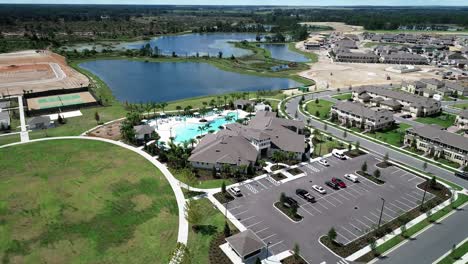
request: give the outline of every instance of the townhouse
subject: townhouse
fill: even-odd
[[[389,110],[383,109],[371,109],[360,103],[345,101],[343,102],[339,102],[331,107],[332,118],[336,118],[343,125],[357,127],[369,131],[379,130],[384,128],[391,127],[394,123],[393,114]]]

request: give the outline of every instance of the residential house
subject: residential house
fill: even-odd
[[[343,50],[339,50],[339,51],[335,53],[335,60],[339,62],[363,63],[378,63],[380,58],[376,55],[372,53],[354,52],[347,51]]]
[[[424,57],[420,55],[404,52],[397,52],[395,53],[391,53],[382,55],[380,59],[381,63],[394,64],[404,64],[417,65],[428,64],[428,60]]]
[[[418,150],[422,150],[428,155],[449,160],[457,163],[463,166],[468,166],[468,139],[458,134],[448,132],[442,129],[442,127],[435,125],[425,125],[420,127],[413,127],[406,130],[405,140],[405,144],[411,146],[415,146]]]
[[[468,110],[465,110],[461,112],[457,115],[457,117],[455,121],[455,125],[459,128],[464,129],[468,129]]]
[[[242,99],[238,99],[233,102],[236,109],[239,109],[246,110],[248,106],[254,106],[255,104],[256,103],[250,100]]]
[[[405,112],[414,116],[428,116],[438,114],[441,110],[441,103],[434,99],[407,93],[401,91],[397,91],[380,87],[368,86],[363,86],[354,88],[352,94],[354,100],[366,104],[372,104],[371,98],[380,97],[385,100],[394,100],[398,101],[401,105],[401,110]]]
[[[29,129],[33,130],[40,129],[46,129],[50,127],[51,125],[51,118],[48,116],[39,116],[29,119],[27,122]]]
[[[458,96],[468,96],[468,83],[456,82],[449,81],[445,81],[444,84],[445,88],[446,88],[451,91],[452,94],[456,94]]]
[[[336,103],[331,109],[332,115],[336,115],[336,116],[342,125],[347,125],[355,127],[359,127],[363,129],[371,131],[383,129],[391,126],[394,124],[393,113],[385,109],[375,109],[369,108],[362,104],[353,102],[346,101]]]
[[[249,121],[248,125],[243,125],[236,123],[226,125],[224,129],[212,134],[205,135],[193,151],[189,159],[193,167],[209,169],[214,167],[220,168],[225,164],[232,166],[247,166],[255,164],[258,158],[263,157],[270,157],[276,151],[282,151],[294,153],[294,158],[299,160],[302,159],[306,152],[305,138],[303,132],[305,127],[303,122],[275,117],[277,113],[264,111],[258,111],[255,116]]]

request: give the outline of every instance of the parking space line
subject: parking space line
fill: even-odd
[[[323,201],[325,201],[332,205],[332,206],[336,207],[336,205],[335,205],[326,199],[323,199]]]
[[[369,229],[372,227],[370,226],[358,219],[354,219],[359,222]]]
[[[350,188],[346,189],[349,191],[352,191],[358,194],[358,195],[362,195],[363,194],[358,191],[354,189]]]
[[[237,217],[237,216],[247,212],[250,210],[246,210],[239,213],[235,214],[232,214]]]
[[[408,180],[408,182],[413,180],[419,178],[418,176],[414,176],[414,177]]]
[[[366,216],[362,216],[365,218],[371,222],[371,223],[376,224],[376,222],[375,222]]]
[[[343,195],[339,192],[335,192],[342,197],[347,200],[348,198]]]
[[[277,234],[273,234],[271,235],[270,235],[264,238],[260,238],[263,240],[265,240],[272,237],[276,235]]]
[[[248,226],[245,227],[248,228],[249,228],[263,222],[264,221],[260,221],[258,222]]]
[[[359,235],[357,235],[352,232],[343,226],[339,227],[345,230],[349,233],[353,235],[353,236],[357,238]]]
[[[320,203],[315,203],[319,205],[320,205],[326,209],[328,210],[328,208],[322,204]]]
[[[352,241],[345,236],[338,232],[336,232],[338,236],[340,236],[345,239],[343,240],[346,240],[346,243],[348,243]]]
[[[236,206],[231,208],[228,208],[229,211],[231,211],[239,208],[243,206],[241,205]]]
[[[418,197],[416,197],[408,193],[404,194],[407,195],[416,200],[420,200],[420,198]]]
[[[402,170],[398,168],[393,172],[390,174],[394,174]]]
[[[312,216],[316,216],[310,212],[303,207],[300,208]]]
[[[376,213],[371,212],[369,213],[378,219],[380,218],[379,215],[374,214]],[[379,211],[379,213],[380,213],[380,212]]]
[[[265,227],[267,228],[264,228],[256,232],[254,231],[256,234],[266,230],[270,228],[269,227]]]
[[[255,181],[266,189],[268,189],[268,187],[267,187],[263,184],[260,182],[260,180]]]
[[[374,185],[373,187],[372,184],[370,184],[364,181],[360,181],[360,185],[361,184],[367,187],[372,190],[375,190],[376,186]]]
[[[344,192],[345,192],[351,196],[355,198],[356,198],[358,197],[352,194],[348,191],[344,189],[340,189]]]
[[[395,202],[399,202],[398,203],[410,208],[412,207],[408,205],[399,201],[400,200],[395,200]]]
[[[358,189],[361,189],[363,191],[368,192],[370,191],[362,187],[357,185],[358,184],[353,184],[352,186]]]
[[[284,240],[282,240],[278,242],[269,246],[269,248],[271,248],[279,244],[283,243]]]
[[[417,205],[417,203],[402,196],[399,198],[401,198],[415,205]]]
[[[310,207],[315,210],[319,212],[321,215],[322,213],[323,212],[313,206],[311,205]]]
[[[423,196],[423,191],[422,191],[418,189],[414,190],[411,192],[416,195],[421,199]]]
[[[384,209],[388,210],[396,214],[399,213],[395,211],[387,206],[385,206]]]
[[[394,207],[398,208],[399,210],[404,212],[406,210],[396,205],[391,202],[388,203]]]
[[[330,196],[330,198],[332,198],[341,204],[343,204],[343,202],[342,202],[333,196]]]
[[[393,216],[390,215],[385,212],[385,210],[381,213],[391,219],[393,219]],[[381,210],[377,209],[379,212],[380,214],[380,211]]]
[[[363,233],[363,231],[351,223],[348,224],[352,226],[355,228],[355,229],[362,233]]]
[[[257,216],[252,216],[241,220],[241,222],[244,221],[246,221],[255,217]]]

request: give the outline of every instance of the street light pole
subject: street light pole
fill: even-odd
[[[421,207],[420,209],[422,209],[424,202],[427,190],[428,182],[426,182],[424,190],[424,193],[422,199],[421,204],[420,208]]]
[[[270,246],[271,242],[267,242],[266,253],[266,259],[267,261],[269,256],[268,252],[269,244]]]
[[[385,201],[385,199],[383,198],[381,198],[382,202],[382,206],[381,210],[378,224],[378,228],[380,228],[381,221],[384,207]]]

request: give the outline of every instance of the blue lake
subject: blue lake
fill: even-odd
[[[158,102],[175,100],[199,96],[234,92],[283,89],[301,86],[302,84],[286,78],[272,78],[241,74],[221,70],[207,63],[183,62],[148,62],[121,60],[98,60],[81,63],[79,66],[90,71],[105,81],[112,90],[116,98],[121,101],[136,102],[146,102],[153,101]]]
[[[189,34],[158,37],[146,42],[128,43],[126,44],[126,48],[131,49],[139,49],[148,42],[152,48],[157,47],[164,55],[169,55],[173,52],[181,56],[195,56],[198,51],[200,56],[205,55],[214,56],[218,56],[218,52],[222,52],[224,57],[229,57],[232,55],[238,57],[252,54],[251,51],[244,49],[236,48],[233,44],[227,43],[230,41],[239,41],[246,40],[251,41],[255,40],[256,34],[250,33],[207,33],[203,34],[195,33]]]
[[[270,51],[271,55],[272,58],[282,60],[294,62],[308,62],[309,60],[308,58],[299,53],[289,50],[288,45],[284,44],[262,44],[259,46]]]

